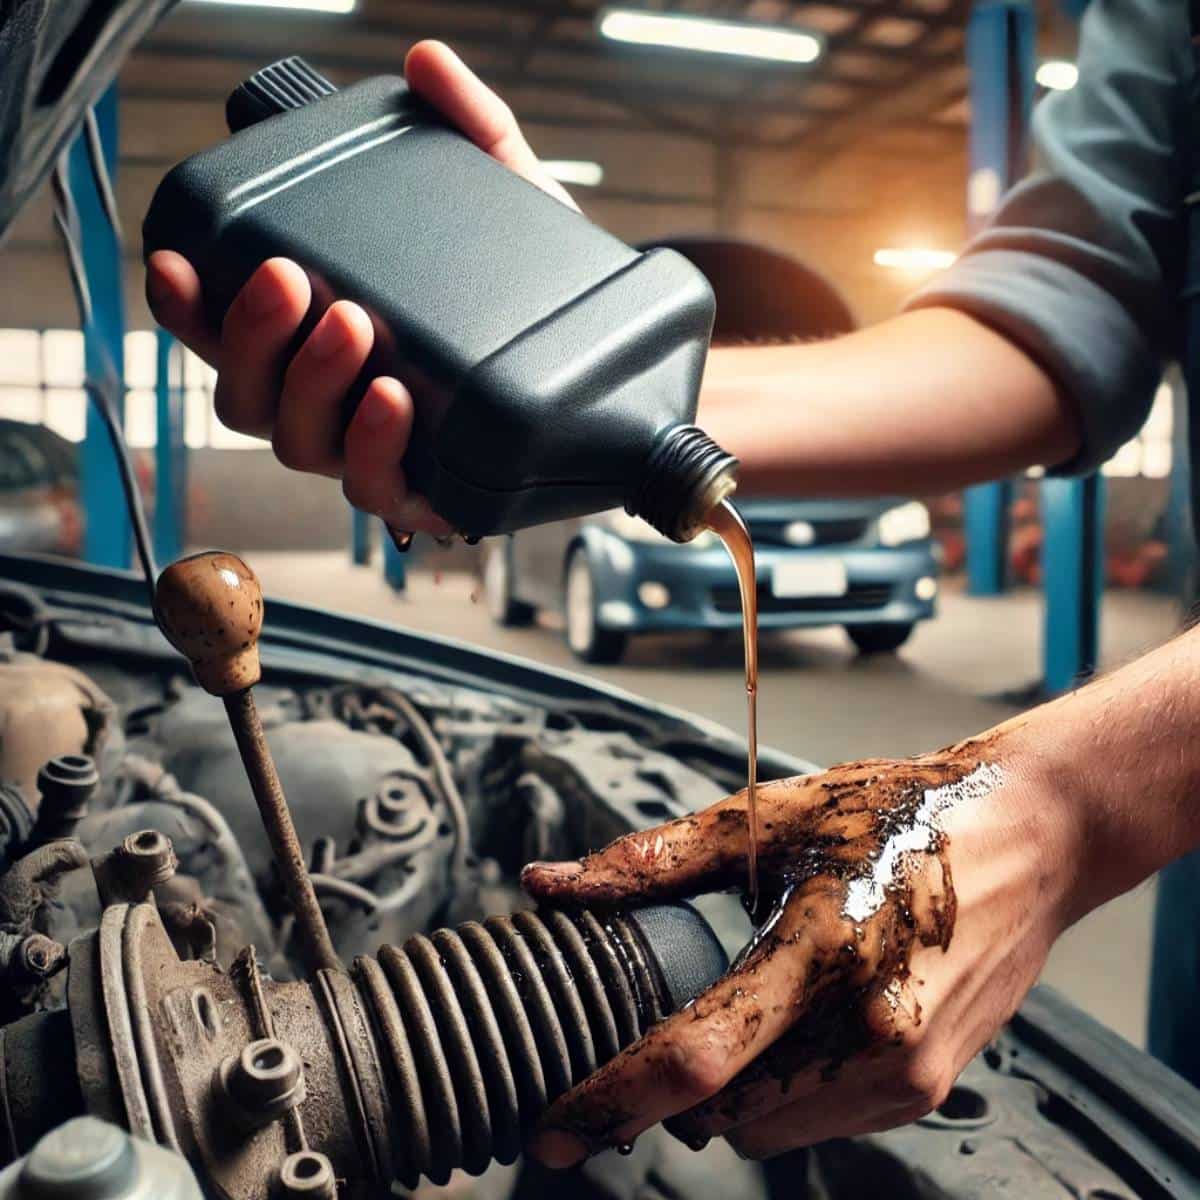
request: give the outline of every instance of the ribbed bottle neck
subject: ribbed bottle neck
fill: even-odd
[[[626,511],[644,519],[660,532],[677,542],[688,542],[705,527],[707,518],[714,508],[735,489],[738,460],[724,450],[696,425],[677,425],[661,434],[650,452],[644,471],[626,499]]]

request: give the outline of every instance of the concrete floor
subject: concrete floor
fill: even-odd
[[[1012,715],[1018,707],[1001,696],[1022,689],[1039,676],[1041,623],[1039,595],[1028,590],[998,599],[973,599],[952,590],[944,596],[939,618],[923,625],[899,655],[860,661],[839,629],[765,635],[760,650],[760,741],[826,765],[853,757],[910,755],[958,740]],[[745,717],[740,638],[695,634],[662,636],[635,640],[625,661],[614,667],[582,667],[570,656],[552,617],[527,630],[500,630],[488,621],[475,579],[461,572],[437,571],[437,556],[413,572],[407,592],[398,596],[385,585],[378,569],[351,567],[344,554],[256,553],[251,557],[269,596],[326,605],[559,666],[572,667],[646,697],[703,714],[743,733]],[[1092,914],[1059,941],[1043,978],[1134,1043],[1143,1045],[1153,887],[1147,885]],[[1106,597],[1101,665],[1111,668],[1168,637],[1176,627],[1176,612],[1169,600],[1141,593],[1117,592]]]

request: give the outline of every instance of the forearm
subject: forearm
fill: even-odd
[[[830,496],[935,493],[1010,474],[1034,464],[1053,465],[1071,458],[1079,446],[1078,417],[1049,376],[1018,347],[968,316],[951,309],[927,309],[909,313],[869,329],[831,341],[783,346],[716,348],[710,353],[698,420],[716,440],[742,460],[742,488],[749,493]]]
[[[1069,865],[1076,875],[1070,891],[1077,901],[1071,920],[1138,884],[1165,865],[1200,846],[1200,631],[1194,628],[1121,669],[1001,727],[1016,761],[1037,780],[1037,790],[1077,829],[1073,843],[1082,847],[1078,861]]]

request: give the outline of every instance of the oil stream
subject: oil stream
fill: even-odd
[[[708,526],[719,536],[732,560],[737,574],[743,621],[745,678],[748,719],[747,810],[747,901],[751,917],[755,915],[758,905],[758,867],[757,752],[758,629],[756,565],[752,540],[743,519],[727,497],[709,514]]]

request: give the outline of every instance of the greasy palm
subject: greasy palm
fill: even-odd
[[[1014,1011],[1070,915],[1057,883],[1066,832],[1023,773],[1006,768],[1002,733],[914,760],[849,763],[822,774],[767,784],[759,789],[759,860],[767,919],[722,981],[552,1106],[531,1149],[551,1166],[564,1166],[607,1146],[625,1143],[660,1119],[691,1143],[724,1132],[744,1154],[759,1157],[824,1139],[885,1128],[915,1119],[940,1103],[958,1073]],[[675,898],[746,884],[746,795],[739,793],[698,814],[623,838],[579,863],[531,864],[523,884],[538,899],[600,905]]]

